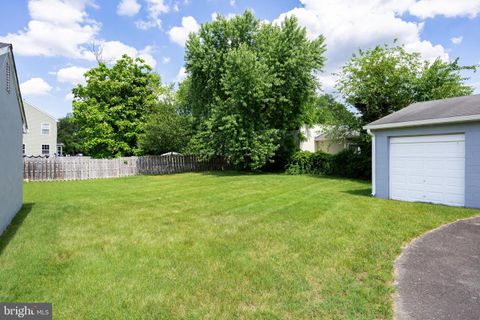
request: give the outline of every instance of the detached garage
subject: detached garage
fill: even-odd
[[[372,174],[373,194],[381,198],[398,200],[427,202],[466,207],[480,208],[480,95],[475,95],[425,102],[415,103],[397,112],[371,123],[365,127],[372,136]]]

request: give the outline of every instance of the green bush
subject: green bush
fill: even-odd
[[[316,151],[318,152],[313,153],[310,158],[310,169],[312,174],[323,174],[330,175],[332,171],[332,165],[334,157],[334,155],[328,154],[320,151]]]
[[[311,167],[312,163],[312,153],[307,151],[301,151],[294,153],[288,166],[286,172],[289,174],[295,175],[300,174],[306,174],[311,173],[312,169]]]
[[[316,174],[336,176],[360,179],[371,179],[371,156],[369,150],[360,151],[351,149],[347,149],[335,155],[328,154],[320,151],[313,153],[306,151],[299,151],[293,155],[286,169],[286,173],[294,175],[299,174]]]

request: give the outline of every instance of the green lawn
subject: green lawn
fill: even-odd
[[[477,215],[479,211],[441,206],[380,200],[369,197],[370,185],[364,182],[308,176],[191,173],[165,176],[148,176],[90,181],[31,183],[25,185],[24,207],[0,241],[0,301],[52,302],[55,319],[151,319],[155,318],[216,319],[256,318],[261,319],[387,319],[392,317],[393,263],[404,244],[428,230],[457,219]]]

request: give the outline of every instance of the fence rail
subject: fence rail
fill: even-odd
[[[86,157],[67,157],[45,158],[24,158],[24,172],[23,176],[25,181],[77,180],[133,176],[141,174],[168,174],[185,172],[204,171],[215,171],[229,169],[229,162],[224,158],[214,158],[207,160],[202,160],[194,156],[168,155],[166,156],[152,156],[130,157],[111,159],[93,159]]]

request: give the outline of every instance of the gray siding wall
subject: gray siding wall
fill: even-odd
[[[379,130],[371,130],[375,135],[375,145],[376,167],[375,175],[376,189],[376,196],[382,198],[389,199],[389,137],[425,135],[446,134],[465,133],[465,203],[466,207],[480,208],[480,122],[473,122],[472,123],[441,125],[408,128],[404,128]]]
[[[20,111],[16,94],[13,73],[11,77],[11,89],[9,94],[6,90],[6,78],[5,65],[6,59],[9,59],[9,54],[0,55],[0,149],[0,235],[4,231],[11,221],[22,205],[22,176],[23,172],[22,149],[22,136],[23,128]],[[10,60],[11,69],[13,67]]]
[[[25,111],[28,125],[28,132],[23,135],[23,144],[25,144],[25,154],[28,156],[37,156],[42,155],[42,145],[49,145],[49,155],[53,155],[57,153],[57,120],[26,102],[24,102]],[[50,124],[50,135],[42,135],[41,126],[44,122]]]

